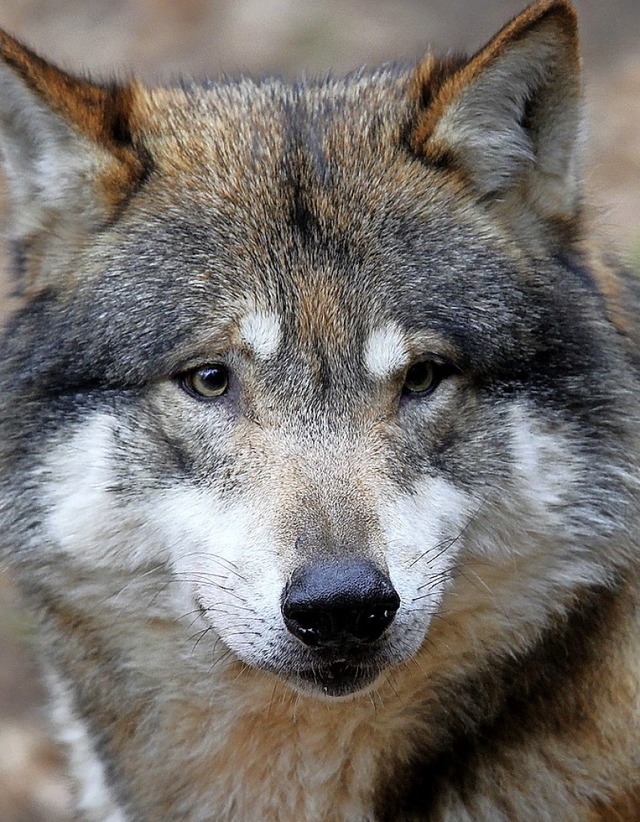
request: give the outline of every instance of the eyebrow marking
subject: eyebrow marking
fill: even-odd
[[[365,344],[364,352],[365,364],[371,375],[377,378],[385,378],[400,370],[408,364],[409,356],[407,341],[404,335],[395,323],[389,323],[388,325],[375,329],[371,332]]]
[[[276,353],[280,344],[281,336],[281,321],[274,313],[255,311],[243,317],[239,325],[239,329],[242,340],[260,359],[268,359]]]

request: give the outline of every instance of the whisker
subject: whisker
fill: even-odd
[[[441,551],[432,558],[434,560],[438,558],[460,540],[477,517],[489,499],[488,494],[480,503],[476,509],[472,512],[464,525],[459,531],[456,536],[443,541],[429,548],[409,564],[409,568],[413,567],[418,562],[429,554],[432,550],[437,549],[444,545]]]

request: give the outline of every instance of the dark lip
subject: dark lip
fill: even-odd
[[[343,661],[339,661],[296,671],[296,677],[304,686],[306,691],[311,686],[313,690],[321,693],[326,696],[344,696],[356,693],[366,688],[375,681],[380,672],[380,667],[356,665]]]

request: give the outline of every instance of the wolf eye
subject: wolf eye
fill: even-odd
[[[406,374],[403,389],[405,393],[414,394],[423,394],[428,393],[434,390],[440,381],[441,377],[438,366],[435,362],[425,360],[414,363],[408,370]]]
[[[186,372],[181,379],[181,385],[188,393],[199,398],[209,399],[219,397],[226,393],[229,383],[229,375],[227,367],[221,364],[211,364]]]

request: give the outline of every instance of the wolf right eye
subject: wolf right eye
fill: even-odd
[[[193,369],[187,372],[181,377],[180,384],[183,389],[191,395],[199,399],[212,399],[221,396],[226,393],[229,383],[229,373],[227,367],[222,364],[212,364]]]

